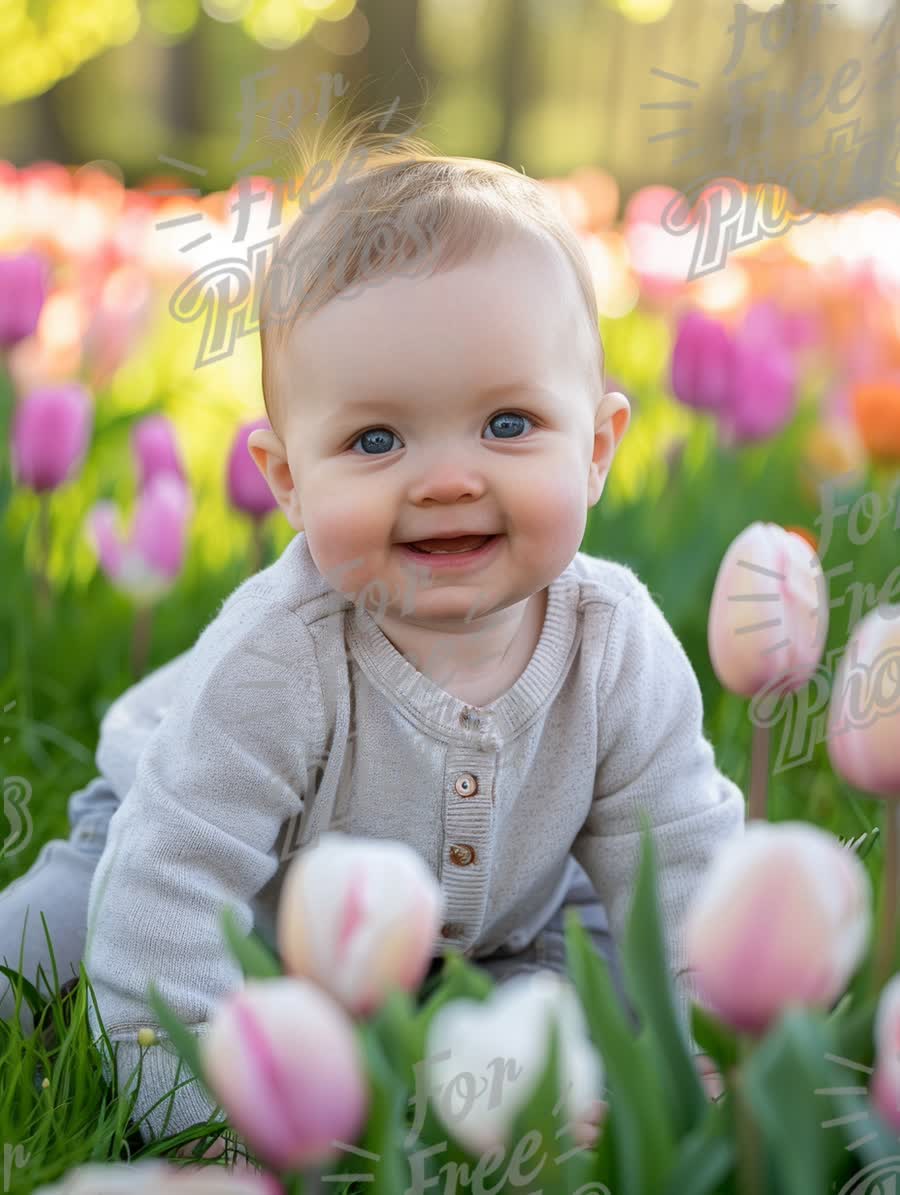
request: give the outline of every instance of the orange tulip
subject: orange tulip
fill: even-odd
[[[852,413],[867,452],[873,460],[888,462],[900,462],[900,381],[889,377],[857,382],[851,386],[849,395]]]
[[[808,543],[814,552],[818,552],[818,540],[814,533],[803,527],[795,525],[786,525],[785,530],[799,536]]]

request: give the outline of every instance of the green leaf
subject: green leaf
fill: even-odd
[[[370,1024],[360,1023],[357,1027],[358,1039],[364,1056],[369,1085],[369,1111],[364,1131],[355,1148],[361,1151],[342,1157],[337,1165],[327,1172],[331,1175],[350,1173],[371,1176],[362,1180],[366,1189],[376,1195],[395,1195],[406,1188],[406,1165],[402,1145],[406,1132],[405,1115],[406,1089],[393,1072],[385,1056],[374,1027]]]
[[[738,1042],[736,1032],[720,1021],[710,1011],[694,1003],[691,1012],[692,1034],[696,1042],[716,1064],[722,1075],[738,1064]]]
[[[534,1090],[514,1118],[509,1146],[506,1154],[507,1172],[514,1166],[530,1175],[534,1174],[542,1195],[565,1195],[581,1186],[588,1176],[589,1161],[587,1148],[576,1145],[560,1080],[560,1038],[556,1018],[551,1016],[548,1020],[548,1055],[542,1074]]]
[[[640,865],[622,953],[631,992],[638,1011],[655,1044],[658,1060],[676,1133],[679,1138],[693,1129],[705,1118],[708,1105],[704,1089],[691,1056],[690,1044],[676,1012],[676,999],[659,918],[655,872],[655,853],[650,822],[646,814],[641,812],[642,836]]]
[[[591,1037],[603,1060],[610,1104],[614,1112],[604,1130],[615,1133],[616,1180],[613,1188],[633,1195],[657,1195],[671,1165],[675,1147],[673,1131],[657,1060],[648,1034],[643,1031],[638,1038],[626,1018],[605,960],[598,955],[575,910],[570,907],[564,916],[569,973],[581,1000]]]
[[[683,1195],[687,1191],[692,1195],[707,1195],[718,1190],[735,1168],[736,1150],[729,1108],[724,1100],[710,1105],[705,1119],[680,1142],[674,1164],[660,1195]]]
[[[237,925],[233,909],[226,905],[221,912],[220,923],[225,941],[232,955],[242,968],[245,978],[266,979],[280,977],[283,973],[279,960],[255,934],[245,936]]]
[[[50,1001],[42,997],[34,985],[22,975],[8,967],[0,965],[0,972],[11,982],[14,991],[16,984],[20,984],[22,989],[23,997],[33,1015],[33,1020],[36,1025],[41,1014]]]
[[[832,1053],[860,1065],[870,1065],[874,1058],[874,1024],[879,998],[878,993],[867,995],[856,1003],[851,1003],[829,1015],[828,1027],[834,1043]]]
[[[393,989],[370,1022],[371,1029],[378,1038],[383,1054],[400,1080],[409,1088],[415,1081],[415,1064],[422,1056],[423,1051],[420,1028],[412,997],[405,990]]]
[[[744,1087],[751,1110],[770,1147],[769,1153],[785,1195],[807,1195],[810,1191],[829,1191],[821,1106],[815,1102],[814,1093],[828,1084],[829,1070],[826,1061],[828,1038],[822,1026],[807,1009],[789,1008],[762,1042],[743,1064]]]
[[[196,1078],[212,1103],[218,1106],[218,1099],[206,1082],[204,1078],[197,1035],[182,1023],[165,1001],[152,982],[148,986],[148,999],[150,1006],[156,1015],[160,1025],[176,1048],[178,1055],[186,1064],[190,1071]]]

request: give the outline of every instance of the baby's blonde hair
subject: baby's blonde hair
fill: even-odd
[[[309,317],[342,292],[377,277],[433,275],[470,261],[478,252],[489,252],[514,231],[555,241],[572,266],[589,325],[595,383],[602,393],[604,371],[596,295],[590,268],[579,238],[543,186],[526,175],[495,161],[438,154],[426,140],[412,135],[396,136],[369,127],[380,114],[362,114],[325,137],[321,130],[310,147],[298,141],[301,211],[279,243],[262,288],[259,317],[262,357],[262,385],[267,414],[274,430],[281,436],[283,381],[279,367],[290,332],[300,318]],[[328,179],[328,189],[315,200],[310,196]]]

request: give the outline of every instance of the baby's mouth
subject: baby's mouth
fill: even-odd
[[[455,554],[475,550],[482,547],[495,537],[494,535],[472,535],[441,539],[431,539],[409,542],[404,546],[424,554]]]

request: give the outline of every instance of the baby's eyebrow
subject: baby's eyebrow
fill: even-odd
[[[552,399],[557,399],[556,393],[547,386],[528,380],[492,384],[475,391],[471,397],[473,404],[480,404],[486,399],[497,399],[520,393],[536,393]],[[393,396],[373,394],[369,397],[343,402],[340,409],[342,414],[363,413],[375,407],[379,409],[401,411],[408,406],[407,402]],[[410,401],[415,402],[415,396],[410,395]]]

